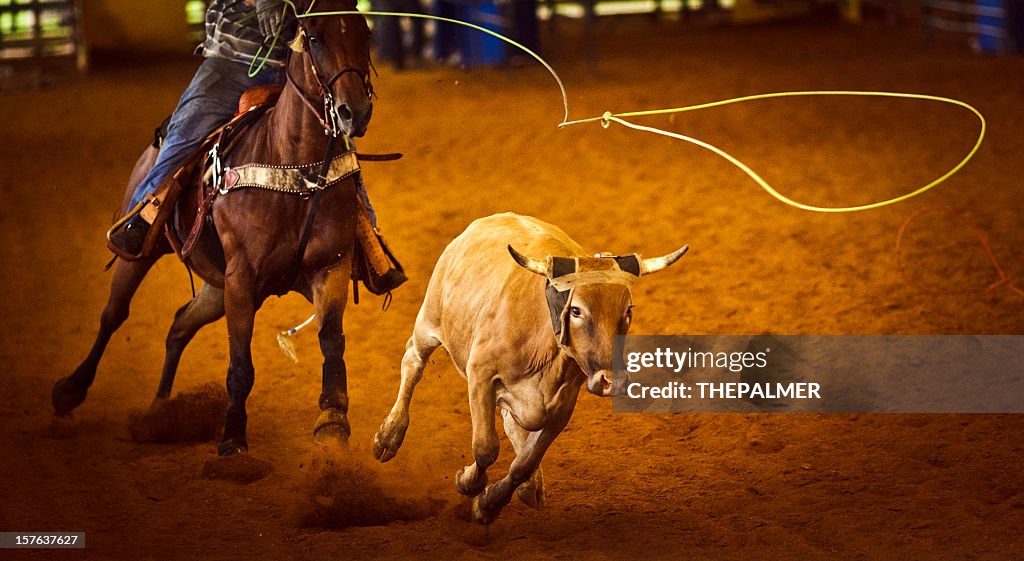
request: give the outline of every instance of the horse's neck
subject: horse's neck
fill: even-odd
[[[263,122],[261,127],[254,134],[254,152],[251,156],[257,162],[270,164],[295,164],[315,162],[324,158],[327,145],[327,138],[319,121],[291,87],[285,86],[274,108]]]

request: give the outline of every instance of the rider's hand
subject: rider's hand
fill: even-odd
[[[261,33],[266,37],[273,37],[278,31],[281,24],[282,14],[282,8],[280,0],[256,0],[255,5],[258,12],[258,22]]]

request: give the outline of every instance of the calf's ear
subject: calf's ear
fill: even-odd
[[[641,276],[641,268],[642,266],[640,257],[636,254],[613,257],[617,264],[620,270],[631,274],[635,276]]]

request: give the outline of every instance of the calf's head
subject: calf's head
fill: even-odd
[[[661,257],[644,259],[638,254],[619,256],[600,254],[593,257],[527,256],[521,254],[510,245],[508,249],[513,258],[521,267],[547,278],[546,295],[553,330],[561,350],[575,360],[586,376],[588,390],[596,395],[609,396],[622,394],[628,380],[623,376],[612,379],[613,337],[627,333],[632,320],[631,288],[639,277],[662,270],[675,262],[687,252],[688,246]]]

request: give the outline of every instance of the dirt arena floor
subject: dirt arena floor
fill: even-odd
[[[678,266],[638,284],[633,334],[1023,334],[1024,299],[1005,287],[974,293],[998,277],[971,231],[941,213],[915,222],[908,232],[907,279],[895,265],[896,230],[915,211],[943,204],[964,211],[986,233],[1009,278],[1024,279],[1021,178],[1024,161],[1024,58],[976,56],[953,44],[923,45],[914,30],[824,23],[707,29],[637,19],[601,27],[598,74],[567,57],[577,49],[570,32],[553,61],[567,82],[572,117],[681,105],[761,92],[803,89],[874,89],[947,95],[971,102],[990,120],[986,143],[968,167],[939,188],[912,201],[866,213],[825,215],[795,210],[772,199],[738,170],[700,148],[620,128],[583,127],[557,131],[562,108],[552,79],[535,67],[495,70],[422,69],[398,74],[382,66],[373,122],[361,150],[405,152],[399,163],[366,163],[365,176],[385,232],[412,277],[386,313],[374,297],[348,309],[346,324],[353,435],[348,450],[323,452],[310,439],[320,387],[320,361],[315,332],[298,334],[298,366],[279,353],[274,335],[307,317],[312,308],[298,295],[268,301],[259,315],[254,345],[257,379],[250,401],[249,455],[233,462],[216,460],[221,411],[179,399],[181,423],[198,430],[213,418],[213,438],[191,443],[152,444],[133,441],[131,418],[148,407],[157,386],[165,332],[175,309],[190,297],[186,270],[171,257],[157,265],[134,301],[133,316],[114,337],[86,403],[68,421],[53,418],[49,401],[52,382],[72,371],[90,347],[109,282],[103,237],[136,157],[199,63],[193,58],[103,63],[88,77],[62,79],[50,90],[0,94],[0,229],[3,273],[0,416],[0,531],[86,531],[87,550],[4,552],[2,559],[638,559],[1021,559],[1024,555],[1024,415],[614,415],[609,401],[587,395],[544,461],[548,503],[538,512],[515,500],[489,528],[470,523],[451,477],[471,458],[467,390],[443,351],[434,355],[413,403],[411,427],[399,456],[386,466],[373,462],[368,444],[396,393],[400,358],[434,262],[448,242],[475,218],[506,210],[533,215],[561,226],[587,248],[654,255],[688,242],[693,250]],[[864,203],[893,196],[929,181],[957,162],[973,143],[979,124],[963,109],[930,102],[794,98],[643,121],[704,139],[730,151],[796,200],[827,205]],[[222,321],[201,333],[184,356],[176,391],[223,386],[227,364],[227,335]],[[495,475],[508,466],[510,448],[506,440]]]

